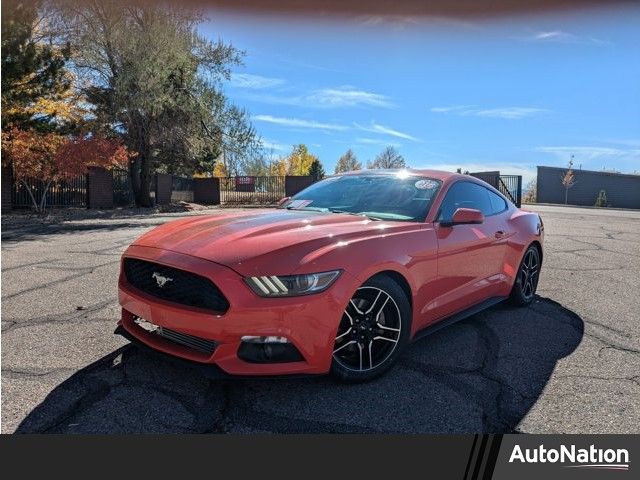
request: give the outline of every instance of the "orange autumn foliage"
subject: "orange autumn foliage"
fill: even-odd
[[[2,143],[3,163],[11,164],[13,168],[13,176],[15,180],[21,181],[28,177],[46,181],[57,179],[56,153],[65,140],[63,136],[54,133],[40,134],[29,131],[14,128],[2,135]]]
[[[33,178],[47,182],[80,175],[86,172],[88,167],[93,166],[108,167],[126,164],[130,154],[124,145],[119,142],[98,136],[87,138],[67,138],[55,133],[41,134],[31,131],[20,130],[15,128],[3,135],[2,148],[5,160],[12,163],[14,178],[19,181],[28,177]]]
[[[214,166],[213,172],[213,176],[219,178],[225,178],[229,176],[228,170],[227,169],[225,165],[222,161],[217,161]]]
[[[59,170],[67,176],[72,176],[79,175],[86,172],[87,167],[94,166],[107,168],[115,166],[125,166],[130,156],[129,152],[125,146],[116,141],[96,136],[97,137],[72,139],[62,144],[56,153],[56,162]]]
[[[14,128],[2,134],[2,159],[4,164],[11,164],[14,180],[24,185],[31,197],[35,209],[41,211],[45,207],[46,193],[53,183],[63,179],[78,176],[87,172],[88,167],[95,166],[108,168],[113,166],[125,164],[131,155],[124,145],[117,141],[98,136],[69,138],[55,133],[48,133],[44,134],[31,131]],[[44,185],[44,191],[38,204],[27,179],[41,180]]]

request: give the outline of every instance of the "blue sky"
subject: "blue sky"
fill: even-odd
[[[586,169],[615,169],[626,173],[640,170],[640,8],[618,8],[548,16],[524,16],[485,21],[400,17],[362,16],[338,19],[265,16],[209,11],[209,21],[201,26],[202,32],[213,39],[221,38],[246,51],[244,66],[234,69],[233,79],[223,86],[232,101],[248,110],[267,147],[276,155],[285,155],[295,143],[304,143],[319,156],[328,172],[332,172],[338,157],[350,147],[364,164],[389,144],[395,146],[413,168],[488,170],[499,169],[504,173],[523,174],[526,180],[535,177],[535,165],[565,165],[573,153],[576,165]]]

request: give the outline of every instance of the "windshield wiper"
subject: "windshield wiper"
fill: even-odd
[[[290,210],[303,211],[301,210],[315,211],[320,212],[324,212],[328,209],[316,207],[298,207],[288,206],[283,208]]]
[[[330,208],[328,210],[333,213],[336,213],[345,214],[358,216],[365,217],[373,221],[379,221],[382,219],[374,217],[373,217],[363,212],[352,212],[338,209],[334,209]]]

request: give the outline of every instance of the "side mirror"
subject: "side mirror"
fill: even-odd
[[[291,197],[287,196],[285,197],[284,197],[278,201],[277,206],[279,207],[281,206],[291,199]]]
[[[484,221],[484,217],[483,213],[479,210],[475,209],[463,208],[458,208],[454,213],[451,219],[452,220],[440,222],[440,225],[444,227],[450,227],[455,225],[466,224],[482,224]]]

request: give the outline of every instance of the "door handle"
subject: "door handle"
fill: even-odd
[[[495,232],[495,238],[500,239],[504,237],[505,236],[505,232],[501,230]]]

